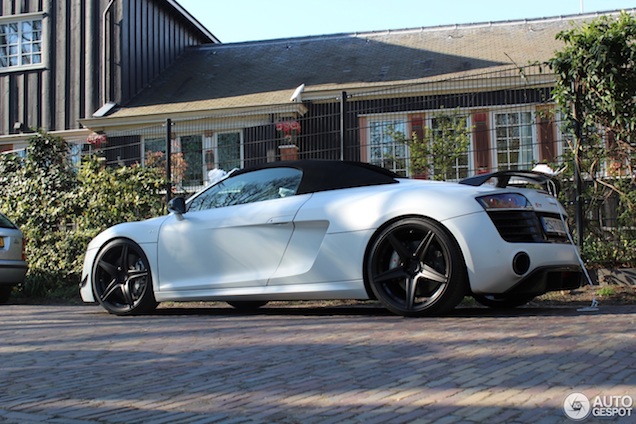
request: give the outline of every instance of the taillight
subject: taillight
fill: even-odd
[[[525,209],[532,210],[532,206],[525,196],[517,193],[499,193],[478,197],[476,199],[485,210],[510,209]]]

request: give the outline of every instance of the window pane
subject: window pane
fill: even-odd
[[[207,190],[196,197],[189,205],[188,211],[196,211],[276,199],[295,195],[301,180],[302,174],[300,170],[292,168],[273,168],[250,172],[230,177],[212,186]]]
[[[241,163],[240,160],[240,133],[222,133],[217,135],[218,155],[218,160],[219,168],[228,171],[235,168],[240,168]]]
[[[399,133],[406,137],[406,124],[404,120],[392,119],[394,120],[371,121],[369,125],[369,144],[368,148],[369,156],[369,162],[376,165],[393,171],[401,175],[406,176],[408,167],[407,166],[408,162],[404,158],[408,158],[408,148],[403,144],[395,140],[392,133]]]
[[[183,183],[186,185],[201,185],[203,181],[203,167],[202,144],[202,136],[198,135],[193,135],[191,136],[185,136],[181,137],[181,147],[185,162],[187,166],[184,177]]]
[[[161,152],[165,153],[166,149],[166,145],[165,138],[158,138],[154,139],[146,139],[144,142],[144,146],[146,152]]]
[[[517,112],[515,113],[496,114],[495,121],[497,126],[496,131],[496,139],[498,166],[500,170],[507,169],[520,169],[531,168],[534,162],[534,140],[532,116],[532,112]]]
[[[22,21],[5,24],[0,25],[0,68],[27,66],[33,64],[41,63],[42,59],[41,50],[42,24],[41,20],[33,20],[29,21]]]
[[[432,136],[430,140],[432,155],[429,159],[429,163],[433,163],[433,172],[432,176],[437,179],[450,180],[457,180],[467,175],[469,158],[468,157],[470,146],[468,124],[466,116],[458,115],[440,115],[431,119],[431,124]]]

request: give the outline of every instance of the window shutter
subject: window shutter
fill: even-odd
[[[537,128],[539,147],[539,160],[545,162],[551,162],[556,158],[555,139],[555,130],[554,113],[553,108],[549,107],[537,108]]]
[[[476,173],[483,173],[490,172],[491,166],[491,162],[489,140],[488,113],[484,112],[472,113],[473,135],[473,139],[475,151],[474,156]]]

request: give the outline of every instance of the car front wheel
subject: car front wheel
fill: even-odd
[[[117,239],[108,243],[97,256],[93,266],[92,277],[93,291],[98,301],[108,312],[118,315],[131,315],[149,312],[155,309],[157,305],[154,297],[151,274],[148,260],[142,249],[135,243],[126,239]]]
[[[462,299],[466,292],[467,282],[466,269],[461,252],[455,240],[441,225],[429,220],[417,218],[405,218],[391,224],[382,230],[371,244],[366,263],[366,278],[373,292],[379,301],[388,309],[397,314],[407,316],[421,316],[447,313],[454,308]]]

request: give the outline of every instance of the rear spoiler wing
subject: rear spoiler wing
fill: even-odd
[[[526,170],[507,170],[497,172],[477,175],[462,180],[458,183],[473,186],[480,186],[490,181],[494,182],[495,187],[501,188],[505,188],[510,186],[526,184],[535,184],[541,186],[547,191],[556,196],[560,188],[559,182],[550,175],[541,172]]]

